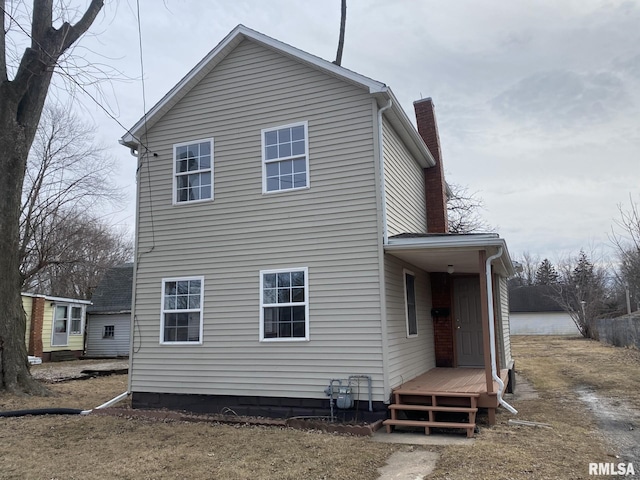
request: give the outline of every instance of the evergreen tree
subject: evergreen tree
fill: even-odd
[[[558,283],[559,275],[556,269],[550,261],[546,257],[540,264],[537,269],[535,275],[535,285],[552,285]]]

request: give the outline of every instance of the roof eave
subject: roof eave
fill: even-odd
[[[120,139],[119,143],[127,147],[135,149],[139,148],[139,138],[142,131],[148,129],[158,121],[161,117],[193,88],[197,82],[207,74],[239,44],[243,39],[249,39],[303,62],[311,66],[322,70],[329,74],[366,89],[371,94],[377,94],[387,92],[386,85],[315,56],[239,24],[157,103]]]
[[[417,250],[440,249],[444,248],[482,250],[488,248],[502,248],[503,252],[499,259],[508,278],[516,274],[507,246],[506,241],[495,234],[475,234],[470,236],[461,235],[405,238],[389,239],[389,243],[384,246],[385,251]]]
[[[417,160],[422,168],[429,168],[436,165],[435,160],[422,138],[408,117],[406,113],[393,93],[390,88],[386,88],[379,92],[371,92],[376,98],[380,99],[380,104],[386,104],[390,99],[392,102],[392,107],[384,112],[384,114],[396,130],[408,148]]]

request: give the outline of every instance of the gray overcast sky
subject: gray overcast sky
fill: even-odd
[[[525,251],[555,259],[584,247],[608,247],[608,235],[619,204],[640,199],[640,2],[585,0],[462,0],[451,2],[428,0],[349,0],[343,66],[389,85],[412,119],[414,99],[430,96],[436,105],[447,181],[468,186],[485,200],[485,218],[506,239],[513,257]],[[248,0],[221,1],[141,0],[141,11],[147,109],[151,107],[239,23],[325,59],[335,59],[340,17],[340,1]],[[76,53],[91,59],[102,53],[106,58],[97,59],[134,78],[141,75],[134,1],[109,3],[92,31],[97,35],[83,39]],[[115,217],[133,229],[135,178],[135,159],[116,141],[125,132],[94,107],[84,100],[101,133],[101,140],[113,145],[122,184],[129,193],[127,208]],[[113,82],[109,102],[124,125],[131,127],[143,114],[141,82]]]

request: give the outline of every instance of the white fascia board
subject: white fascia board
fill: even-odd
[[[62,303],[74,303],[87,305],[91,305],[92,303],[91,301],[85,300],[76,299],[60,297],[50,296],[44,295],[45,300],[50,301]]]
[[[495,234],[477,235],[462,236],[462,235],[452,236],[444,235],[440,236],[397,238],[390,238],[388,246],[395,249],[414,248],[417,246],[424,248],[441,248],[472,247],[495,246],[502,246],[505,242]]]
[[[386,92],[387,88],[384,84],[337,65],[272,38],[242,25],[238,25],[212,50],[145,115],[120,139],[119,143],[130,148],[137,149],[139,134],[143,127],[149,128],[159,120],[159,118],[182,98],[208,73],[238,45],[243,39],[249,39],[286,55],[348,82],[367,89],[372,94]]]
[[[62,297],[58,297],[41,294],[37,294],[25,292],[21,292],[21,296],[24,296],[34,298],[43,298],[48,301],[60,302],[69,303],[76,303],[81,304],[90,305],[93,303],[88,300],[84,300]]]

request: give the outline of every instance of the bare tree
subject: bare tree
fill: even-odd
[[[628,209],[621,205],[618,206],[620,217],[614,221],[614,225],[610,239],[616,249],[618,261],[618,279],[621,287],[624,291],[626,296],[625,302],[628,306],[629,310],[640,308],[640,212],[637,202],[636,204],[630,194],[630,205]]]
[[[524,286],[530,286],[536,284],[536,273],[540,264],[539,256],[532,254],[528,252],[524,252],[520,257],[516,257],[515,261],[522,267],[517,269],[516,275],[509,280],[509,287]]]
[[[32,289],[35,283],[32,279],[53,265],[76,264],[81,260],[77,258],[78,249],[71,246],[83,241],[82,234],[87,228],[80,229],[76,226],[90,222],[97,222],[103,230],[103,222],[93,217],[108,202],[117,202],[120,198],[120,191],[112,182],[114,163],[105,153],[104,149],[96,144],[94,137],[95,128],[72,113],[68,107],[47,105],[44,109],[28,160],[23,189],[23,199],[20,228],[20,262],[24,289]],[[52,291],[42,293],[61,295]],[[89,245],[89,237],[85,241]]]
[[[553,298],[571,317],[581,334],[587,338],[592,338],[594,321],[607,311],[607,273],[605,267],[593,263],[582,249],[577,256],[568,258],[559,264],[559,281],[552,285],[553,291]]]
[[[449,228],[449,233],[464,233],[485,232],[494,230],[479,213],[484,207],[483,200],[479,197],[477,192],[471,192],[468,187],[453,183],[449,183],[449,188],[452,193],[447,202],[447,209]]]
[[[55,228],[47,229],[51,232],[47,239],[50,248],[49,252],[55,259],[29,279],[28,290],[57,296],[86,299],[90,298],[99,281],[107,270],[133,260],[133,243],[125,231],[120,232],[98,218],[83,213],[65,214],[62,223],[54,219]]]
[[[12,19],[12,13],[6,9],[6,0],[0,0],[3,27],[0,31],[0,172],[0,253],[0,348],[0,389],[44,394],[47,390],[33,379],[29,373],[26,348],[24,340],[26,322],[21,300],[21,287],[23,280],[20,268],[20,225],[23,185],[28,156],[39,122],[54,72],[60,59],[81,36],[89,29],[103,6],[103,0],[91,0],[86,10],[74,24],[65,21],[55,28],[53,14],[53,0],[34,0],[31,13],[30,44],[14,64],[10,46],[16,44],[9,35],[21,27],[21,33],[28,31]]]

